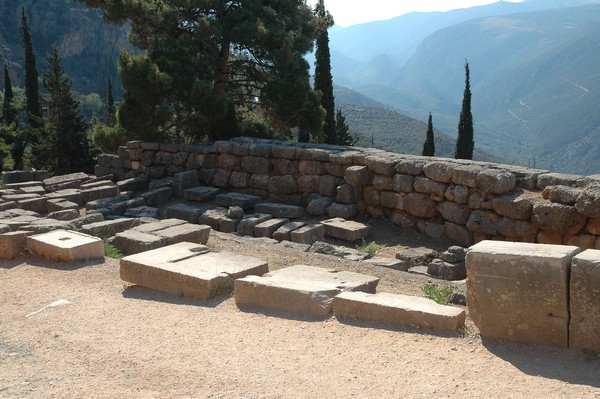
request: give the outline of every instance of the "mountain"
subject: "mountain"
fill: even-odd
[[[488,17],[472,20],[437,31],[425,39],[403,68],[394,74],[393,85],[367,85],[360,88],[360,92],[389,106],[396,106],[409,116],[421,117],[431,110],[440,129],[452,132],[459,114],[464,86],[464,63],[467,58],[470,64],[476,141],[483,149],[501,155],[511,154],[509,161],[526,164],[535,160],[538,167],[568,172],[586,174],[599,172],[600,152],[595,144],[600,136],[600,116],[596,109],[600,99],[600,73],[597,67],[600,60],[600,4],[527,13]]]
[[[50,53],[53,44],[57,45],[63,61],[63,67],[73,82],[74,89],[81,93],[105,93],[108,73],[116,83],[118,79],[116,60],[121,50],[134,50],[127,38],[127,27],[110,25],[104,22],[100,12],[88,9],[85,5],[72,0],[55,0],[49,1],[27,0],[0,0],[0,62],[8,66],[13,84],[17,86],[21,85],[24,78],[21,20],[21,8],[25,9],[37,58],[37,66],[40,73],[47,67],[46,55]],[[114,84],[115,95],[120,96],[120,84]]]

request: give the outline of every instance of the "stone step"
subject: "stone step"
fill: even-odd
[[[139,219],[135,218],[121,218],[113,220],[108,220],[87,224],[81,226],[81,230],[85,233],[95,236],[100,237],[108,237],[113,236],[120,232],[127,230],[139,225],[141,223]]]
[[[340,239],[349,242],[354,242],[362,239],[368,236],[370,230],[369,226],[355,221],[350,221],[340,218],[333,218],[321,222],[321,224],[325,226],[325,234],[330,237]]]
[[[216,197],[216,202],[218,206],[223,207],[238,206],[245,210],[249,209],[254,208],[259,201],[261,201],[261,197],[253,195],[247,194],[239,193],[231,192],[233,193],[218,194]]]
[[[342,319],[346,318],[397,326],[412,326],[432,329],[437,331],[452,332],[456,331],[464,326],[466,315],[463,309],[456,307],[437,304],[432,300],[425,298],[398,294],[382,293],[372,294],[361,292],[344,292],[333,298],[333,306],[335,317]]]
[[[275,203],[258,203],[254,208],[255,211],[259,213],[269,214],[276,218],[283,218],[294,219],[301,218],[305,217],[306,213],[304,208],[299,206],[283,204]]]
[[[332,311],[332,302],[334,297],[344,291],[362,291],[374,293],[379,280],[375,277],[351,272],[320,268],[303,265],[297,265],[271,272],[261,277],[250,276],[236,280],[234,294],[237,305],[241,307],[258,307],[319,317],[328,316]]]
[[[187,222],[180,219],[173,218],[165,219],[154,222],[141,224],[133,228],[133,230],[145,233],[151,233],[171,227],[184,224]]]
[[[198,223],[200,215],[204,212],[204,208],[197,207],[184,204],[181,203],[168,206],[165,211],[165,216],[168,218],[174,218],[184,220],[190,223]]]
[[[99,186],[81,190],[85,203],[96,200],[104,198],[118,196],[119,192],[117,187],[113,185],[114,186],[103,185],[105,186]]]
[[[124,253],[129,255],[148,251],[159,248],[164,247],[166,243],[166,239],[149,233],[133,230],[135,229],[131,229],[119,233],[109,242]]]
[[[220,189],[211,187],[195,187],[188,189],[184,190],[183,195],[184,199],[192,201],[201,202],[207,202],[213,200],[220,191]]]
[[[274,232],[272,238],[278,241],[291,241],[291,232],[296,230],[307,225],[305,222],[295,221],[294,222],[290,222],[284,225]]]
[[[211,227],[206,225],[201,225],[185,223],[160,230],[150,233],[166,240],[166,244],[169,245],[175,244],[181,242],[190,242],[200,244],[206,244],[209,238]]]
[[[238,225],[237,232],[242,235],[246,235],[253,236],[254,234],[254,230],[255,226],[271,219],[272,219],[272,216],[268,214],[260,214],[251,214],[247,215],[240,221]]]
[[[271,219],[258,224],[254,228],[254,235],[257,237],[267,237],[271,238],[276,231],[285,224],[289,223],[289,219],[285,218],[274,218],[276,219]]]
[[[256,258],[226,252],[220,253],[212,251],[203,245],[185,242],[121,258],[120,264],[120,277],[125,281],[151,289],[172,294],[207,299],[226,292],[232,288],[233,280],[250,275],[261,275],[268,272],[268,266],[266,262]]]
[[[290,237],[291,241],[298,243],[311,245],[317,241],[322,241],[325,235],[325,226],[318,224],[310,224],[290,232]]]
[[[60,230],[56,230],[47,233],[30,236],[27,237],[27,249],[34,255],[48,259],[69,262],[69,263],[83,260],[96,259],[102,259],[104,256],[104,248],[102,240],[96,237],[74,231]]]
[[[151,206],[163,205],[169,201],[171,197],[172,193],[171,187],[160,187],[142,194],[141,197],[145,199],[146,203]]]

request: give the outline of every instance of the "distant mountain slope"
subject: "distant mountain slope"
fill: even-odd
[[[122,49],[133,49],[127,38],[127,28],[114,26],[106,24],[98,11],[90,10],[84,5],[72,0],[55,0],[49,1],[27,0],[0,0],[0,63],[8,65],[14,85],[21,85],[24,76],[21,22],[21,7],[25,8],[37,58],[37,64],[40,74],[47,66],[46,55],[50,53],[52,44],[56,44],[63,59],[63,65],[73,82],[74,89],[82,93],[96,92],[103,93],[106,89],[107,74],[110,74],[115,82],[118,78],[116,61]],[[114,84],[115,95],[120,94],[120,85]]]
[[[396,76],[395,87],[382,90],[382,86],[366,86],[358,90],[378,101],[401,108],[407,115],[420,117],[430,111],[437,116],[437,126],[443,130],[454,131],[464,88],[464,61],[467,57],[470,62],[476,141],[483,149],[502,155],[510,154],[510,160],[525,164],[535,159],[537,166],[576,173],[600,173],[600,153],[595,145],[584,145],[597,139],[600,117],[596,107],[600,102],[600,5],[585,6],[478,19],[440,30],[428,37]]]

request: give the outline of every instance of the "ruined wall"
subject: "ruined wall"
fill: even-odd
[[[316,200],[325,204],[328,216],[351,218],[358,213],[367,213],[376,217],[385,217],[404,228],[414,228],[431,237],[447,236],[465,247],[485,239],[576,245],[583,249],[600,247],[600,175],[588,176],[567,175],[517,166],[398,154],[375,149],[305,144],[268,140],[239,138],[231,140],[198,145],[190,145],[131,142],[119,149],[118,155],[99,155],[96,176],[112,174],[119,180],[126,177],[143,176],[152,179],[163,179],[182,171],[197,170],[201,184],[229,190],[259,195],[271,201],[307,206]]]

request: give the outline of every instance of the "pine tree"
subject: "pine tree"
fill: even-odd
[[[358,141],[358,138],[356,139],[353,138],[349,131],[349,127],[346,121],[346,119],[342,112],[342,110],[338,108],[336,112],[336,128],[337,142],[339,145],[352,146]]]
[[[35,161],[36,166],[42,166],[58,174],[70,173],[78,171],[91,172],[94,163],[91,145],[87,132],[89,127],[82,114],[79,103],[75,99],[72,92],[70,79],[65,74],[61,64],[61,59],[58,52],[58,48],[54,45],[52,53],[48,57],[48,68],[43,74],[43,84],[49,95],[47,116],[43,127],[44,133],[38,145]]]
[[[14,94],[12,88],[12,84],[8,70],[7,66],[5,64],[4,71],[4,96],[2,110],[2,120],[6,125],[10,125],[17,122],[18,114],[13,102],[14,100]]]
[[[456,143],[455,154],[455,159],[472,159],[474,146],[473,120],[471,110],[470,72],[468,61],[465,61],[465,87],[458,127],[458,135]]]
[[[327,144],[339,144],[336,131],[335,110],[333,88],[333,81],[331,71],[331,61],[329,44],[328,29],[333,23],[331,15],[325,9],[324,0],[319,0],[315,12],[319,22],[318,36],[316,40],[315,69],[314,81],[315,89],[320,91],[322,95],[321,100],[321,104],[325,110],[325,119],[323,125],[323,135],[324,139]]]
[[[311,50],[315,38],[316,18],[305,1],[292,0],[264,1],[197,1],[163,0],[159,1],[79,0],[93,7],[102,9],[107,20],[115,23],[130,22],[130,40],[145,52],[139,56],[123,52],[119,60],[120,79],[124,92],[118,111],[119,122],[132,138],[160,140],[186,139],[191,140],[211,140],[231,137],[242,131],[241,113],[256,106],[261,114],[280,134],[290,136],[293,128],[297,127],[310,106],[312,88],[309,77],[309,66],[303,56]]]
[[[428,124],[426,135],[426,139],[424,143],[423,147],[422,156],[435,156],[435,149],[434,136],[432,119],[432,115],[433,114],[429,113]]]
[[[113,93],[112,79],[109,74],[108,78],[107,89],[107,93],[105,103],[105,122],[108,127],[114,127],[116,123],[116,111]]]

